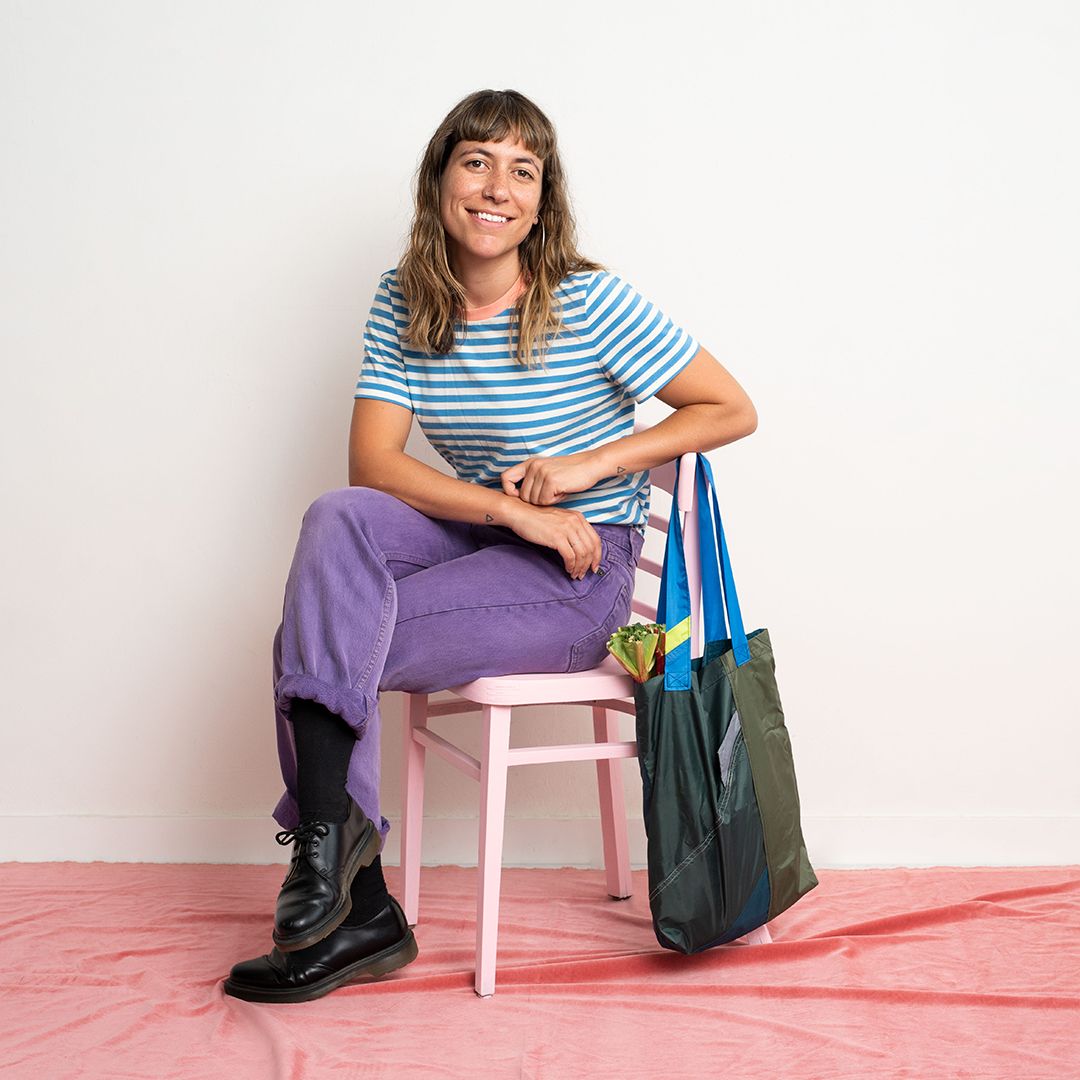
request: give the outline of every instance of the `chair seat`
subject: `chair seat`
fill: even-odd
[[[631,698],[634,694],[634,680],[610,653],[601,663],[592,669],[568,673],[531,673],[484,677],[447,689],[462,698],[481,704],[502,705],[546,704],[561,702],[576,702],[615,698]]]

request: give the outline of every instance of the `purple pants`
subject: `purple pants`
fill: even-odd
[[[393,495],[354,485],[321,494],[306,511],[285,589],[282,621],[273,644],[274,693],[279,757],[286,789],[272,815],[286,830],[298,824],[295,745],[289,714],[293,697],[315,700],[343,718],[358,735],[348,766],[346,790],[379,829],[384,843],[391,824],[380,814],[380,689],[430,693],[482,677],[516,673],[579,671],[597,665],[605,656],[609,634],[630,621],[634,577],[644,538],[632,525],[593,524],[603,543],[600,569],[574,581],[556,550],[529,542],[508,528],[430,518]]]

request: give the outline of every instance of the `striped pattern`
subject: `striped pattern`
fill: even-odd
[[[622,279],[606,271],[589,271],[568,275],[555,295],[562,308],[564,327],[550,345],[544,368],[526,369],[514,359],[509,338],[511,308],[490,318],[466,323],[466,335],[453,354],[425,354],[402,347],[398,331],[406,325],[406,307],[393,269],[382,274],[363,336],[365,357],[353,395],[391,402],[414,412],[427,438],[460,479],[501,490],[500,472],[532,456],[564,456],[597,447],[633,434],[634,405],[653,396],[695,357],[699,343]],[[605,478],[585,492],[569,494],[556,505],[581,512],[589,522],[633,525],[643,534],[650,509],[649,471]]]

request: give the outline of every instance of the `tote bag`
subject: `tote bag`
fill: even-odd
[[[656,937],[661,946],[689,955],[734,940],[775,918],[818,884],[803,841],[798,794],[790,744],[778,693],[771,642],[766,628],[745,634],[710,465],[702,453],[695,455],[695,501],[701,553],[704,648],[702,657],[691,658],[690,601],[681,523],[674,497],[662,570],[657,619],[665,628],[664,672],[635,685],[636,724],[648,855],[649,902]],[[676,462],[676,492],[682,462]]]

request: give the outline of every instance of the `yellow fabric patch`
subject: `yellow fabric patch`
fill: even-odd
[[[670,629],[665,631],[665,654],[672,652],[675,648],[690,637],[690,617],[686,617]]]

